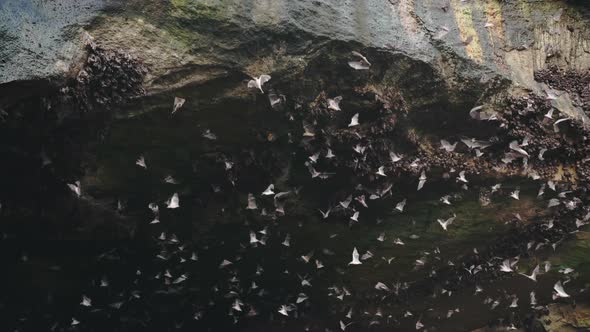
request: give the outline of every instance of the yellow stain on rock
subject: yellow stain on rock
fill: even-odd
[[[590,232],[581,231],[581,232],[576,233],[576,238],[580,240],[590,240]]]
[[[563,165],[559,165],[554,175],[553,180],[558,181],[562,181],[564,178],[565,173],[564,170]]]
[[[488,23],[492,24],[493,26],[487,28],[490,35],[491,42],[493,47],[496,48],[502,47],[505,37],[504,27],[503,24],[502,9],[500,3],[496,0],[486,0],[485,7],[485,15]]]
[[[461,39],[465,45],[466,52],[469,57],[476,62],[481,63],[483,60],[483,53],[480,42],[480,39],[474,26],[471,7],[470,3],[464,3],[459,0],[451,0],[451,5],[457,26],[458,27]]]
[[[577,174],[575,166],[569,165],[563,166],[565,165],[559,165],[553,177],[554,182],[555,181],[566,181],[570,183],[575,184],[577,183]]]

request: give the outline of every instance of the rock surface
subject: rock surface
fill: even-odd
[[[71,1],[67,0],[49,1],[32,1],[6,0],[0,3],[0,84],[14,81],[63,79],[67,74],[71,66],[82,61],[83,51],[82,26],[98,15],[100,10],[105,8],[106,1],[100,0],[91,0]]]
[[[44,4],[32,2],[5,1],[0,8],[0,15],[5,18],[0,28],[3,35],[2,53],[10,55],[0,69],[0,82],[64,76],[75,64],[82,51],[82,25],[86,27],[102,47],[123,50],[144,60],[150,71],[144,84],[149,95],[190,86],[197,86],[223,78],[229,84],[227,94],[240,93],[227,77],[245,77],[263,71],[274,74],[274,82],[284,82],[305,72],[320,54],[329,53],[328,46],[339,42],[343,54],[330,54],[338,58],[345,58],[348,49],[361,49],[380,54],[392,61],[399,57],[425,67],[414,74],[430,71],[430,77],[414,76],[413,81],[421,80],[436,81],[447,93],[441,98],[456,103],[476,102],[494,78],[509,79],[514,87],[521,87],[542,93],[542,86],[534,81],[533,72],[551,66],[580,70],[590,67],[588,10],[576,2],[523,0],[503,2],[439,0],[417,1],[407,0],[367,1],[344,3],[340,1],[169,1],[135,1],[107,3],[103,1],[61,1]],[[392,63],[392,82],[404,87],[406,82],[401,80],[413,66]],[[579,108],[564,100],[561,108],[572,116],[583,117]]]
[[[586,305],[579,305],[574,308],[572,306],[561,304],[553,304],[549,306],[549,314],[544,318],[546,331],[562,331],[567,332],[574,331],[587,330],[590,326],[590,308]]]

